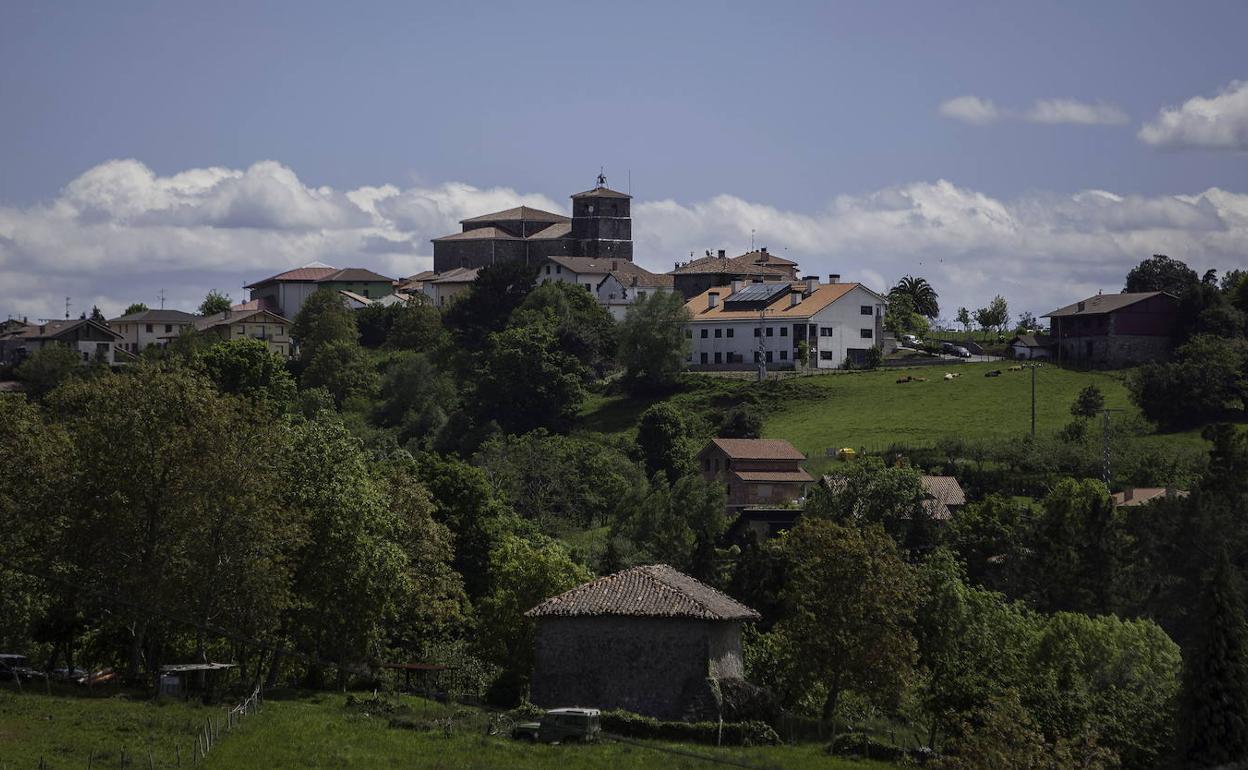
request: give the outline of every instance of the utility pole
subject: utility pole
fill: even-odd
[[[758,368],[758,378],[760,382],[765,381],[767,377],[766,361],[765,356],[765,331],[764,327],[766,309],[760,309],[758,332],[758,343],[756,352]]]
[[[1031,374],[1031,436],[1034,441],[1036,435],[1036,372],[1037,366],[1034,362],[1030,364]]]
[[[1102,414],[1103,450],[1103,479],[1107,489],[1111,489],[1112,479],[1110,453],[1109,426],[1110,424],[1109,420],[1110,412],[1119,412],[1125,410],[1117,408],[1104,408],[1098,411]]]
[[[67,321],[70,317],[71,298],[67,296],[65,299],[65,318]]]
[[[159,293],[158,297],[160,301],[160,306],[162,310],[164,309],[166,296],[165,295],[165,290],[162,288]]]

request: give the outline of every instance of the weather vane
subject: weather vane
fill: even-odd
[[[603,167],[600,166],[600,172],[597,177],[597,187],[602,188],[606,186],[606,178],[603,171]]]

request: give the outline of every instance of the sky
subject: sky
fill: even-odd
[[[193,310],[210,288],[245,300],[244,284],[308,262],[367,267],[398,278],[431,267],[431,238],[458,231],[457,220],[524,203],[567,213],[569,195],[591,187],[601,166],[612,187],[632,192],[636,262],[658,272],[707,249],[743,253],[754,243],[798,261],[803,275],[837,273],[882,291],[906,273],[926,277],[939,293],[944,317],[1004,295],[1014,313],[1042,313],[1098,291],[1119,291],[1129,267],[1156,252],[1182,259],[1198,270],[1248,267],[1248,59],[1241,44],[1248,4],[1208,2],[835,2],[424,3],[416,2],[5,2],[0,3],[0,317],[62,317],[67,296],[74,316],[96,304],[111,318],[133,301]]]

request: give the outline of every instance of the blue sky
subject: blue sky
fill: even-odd
[[[560,208],[605,165],[610,184],[635,194],[639,262],[655,270],[703,249],[746,250],[750,234],[816,273],[836,272],[883,287],[904,273],[928,274],[949,307],[982,305],[999,292],[1018,310],[1046,311],[1085,292],[1118,289],[1127,267],[1157,250],[1222,270],[1248,262],[1248,85],[1242,38],[1248,11],[1244,3],[619,3],[58,3],[7,1],[0,11],[0,314],[54,315],[67,293],[112,312],[164,289],[174,304],[191,305],[214,285],[242,297],[242,283],[311,260],[369,266],[395,276],[427,267],[430,238],[455,230],[455,220],[521,200]]]

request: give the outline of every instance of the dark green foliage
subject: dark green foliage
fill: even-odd
[[[379,383],[378,375],[370,358],[354,339],[341,339],[320,343],[310,349],[314,351],[310,358],[305,358],[306,364],[302,376],[301,383],[304,388],[324,388],[332,395],[339,408],[350,399],[359,397],[368,398],[376,393]]]
[[[1068,478],[1059,483],[1045,500],[1043,512],[1036,521],[1029,537],[1030,555],[1025,571],[1029,585],[1027,592],[1037,607],[1046,611],[1075,611],[1096,614],[1112,611],[1116,605],[1115,582],[1126,547],[1121,515],[1101,482],[1090,480],[1079,482]]]
[[[1198,335],[1176,350],[1174,363],[1146,365],[1137,370],[1129,381],[1132,400],[1148,418],[1168,429],[1179,429],[1217,419],[1230,410],[1244,411],[1248,388],[1248,340]]]
[[[890,290],[890,300],[902,296],[909,298],[913,311],[930,319],[935,319],[939,314],[938,295],[925,278],[906,275]]]
[[[230,310],[231,302],[229,295],[223,294],[215,289],[211,289],[207,294],[197,310],[200,316],[210,316]]]
[[[68,346],[57,344],[43,346],[32,354],[15,369],[15,377],[25,384],[32,396],[42,398],[63,383],[85,374],[86,370],[79,354]]]
[[[372,349],[380,348],[391,335],[393,326],[403,307],[403,303],[384,304],[376,302],[354,310],[355,317],[361,346]]]
[[[624,371],[624,382],[634,393],[664,392],[674,387],[683,368],[690,344],[686,336],[689,315],[679,292],[654,292],[631,305],[618,330],[619,347],[618,360]]]
[[[902,466],[887,466],[878,458],[870,457],[835,468],[827,488],[819,488],[812,492],[807,503],[808,514],[851,524],[880,524],[900,544],[916,555],[933,547],[936,534],[935,528],[923,503],[925,497],[920,474],[913,468]]]
[[[148,306],[141,302],[135,302],[127,306],[122,315],[128,315],[145,312],[149,310]]]
[[[889,302],[884,319],[884,328],[896,334],[911,333],[921,337],[929,331],[929,324],[925,316],[919,312],[913,297],[907,293],[890,294]]]
[[[1248,755],[1248,631],[1245,627],[1241,595],[1226,550],[1220,548],[1214,567],[1205,582],[1196,637],[1184,652],[1184,681],[1180,754],[1187,767],[1204,768],[1243,761]]]
[[[1165,255],[1154,255],[1134,267],[1127,275],[1123,292],[1143,292],[1164,291],[1179,297],[1189,287],[1199,283],[1199,278],[1195,271],[1181,261],[1173,259]]]
[[[968,577],[972,583],[994,590],[1003,591],[1009,587],[1008,573],[1022,556],[1022,546],[1026,535],[1023,525],[1024,515],[1031,513],[1025,505],[1000,494],[992,494],[981,501],[972,503],[961,509],[948,525],[947,543],[965,563]]]
[[[506,432],[517,434],[540,428],[562,431],[570,427],[585,396],[584,383],[587,371],[578,359],[559,348],[555,320],[547,317],[520,327],[509,328],[489,335],[480,365],[474,376],[476,381],[470,397],[473,411],[479,425],[493,421]]]
[[[720,483],[703,481],[699,476],[685,476],[669,487],[656,475],[654,487],[647,489],[639,484],[621,503],[618,518],[613,527],[613,535],[624,535],[640,549],[637,561],[665,563],[708,583],[717,585],[722,582],[719,568],[717,547],[729,524],[725,511],[726,505],[725,493]]]
[[[198,353],[195,359],[196,368],[206,376],[223,392],[255,398],[269,399],[278,403],[285,403],[294,398],[295,385],[281,357],[270,351],[268,344],[261,340],[250,338],[241,338],[218,343]]]
[[[781,741],[773,728],[763,721],[730,722],[677,722],[663,721],[620,710],[604,712],[600,717],[603,730],[616,734],[637,739],[733,746],[777,745]]]
[[[746,438],[753,439],[760,438],[763,426],[763,417],[747,405],[738,405],[730,409],[725,413],[717,433],[720,438]]]
[[[693,462],[694,447],[688,426],[680,410],[668,403],[660,403],[649,408],[642,414],[636,440],[648,477],[662,472],[669,481],[673,481],[694,471]]]
[[[600,377],[608,371],[614,360],[617,345],[615,323],[604,307],[598,303],[594,295],[578,285],[565,282],[547,282],[534,289],[512,315],[509,323],[513,326],[523,326],[549,316],[556,320],[555,335],[560,349],[574,356],[590,370]]]
[[[354,313],[346,307],[337,292],[323,288],[313,293],[304,303],[294,320],[290,335],[298,347],[301,360],[306,364],[314,358],[322,347],[335,343],[349,343],[358,345],[358,330]]]
[[[462,352],[477,352],[485,349],[489,336],[505,328],[514,310],[522,304],[534,286],[537,271],[521,261],[503,261],[481,269],[469,289],[456,299],[443,314],[444,323],[453,336],[457,349]]]
[[[436,367],[425,354],[406,351],[395,355],[388,361],[381,381],[379,401],[376,408],[376,419],[379,424],[398,429],[397,440],[400,446],[414,440],[425,446],[446,423],[448,415],[457,406],[458,394],[451,378]]]
[[[1080,391],[1070,409],[1072,416],[1086,418],[1091,418],[1104,408],[1104,397],[1099,388],[1094,384],[1089,384]]]
[[[400,305],[394,315],[393,322],[388,331],[385,343],[388,348],[400,350],[412,350],[432,355],[441,352],[447,343],[448,335],[442,324],[441,312],[422,295],[413,295],[409,301]]]

